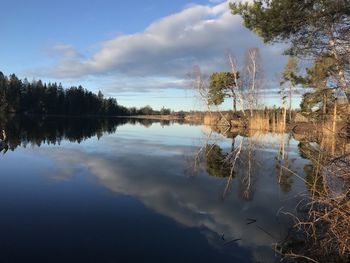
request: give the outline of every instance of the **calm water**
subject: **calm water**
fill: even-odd
[[[305,168],[311,163],[299,155],[300,143],[292,137],[269,134],[232,135],[228,138],[201,126],[174,123],[138,122],[128,123],[124,120],[50,119],[44,121],[29,120],[21,121],[13,120],[0,124],[6,135],[6,141],[1,145],[0,166],[0,262],[98,262],[257,262],[278,262],[279,258],[274,254],[274,244],[286,238],[292,219],[279,211],[292,212],[300,199],[296,196],[306,192],[305,183],[293,175],[280,172],[279,166],[281,162],[303,177]],[[240,146],[240,155],[233,174],[223,161],[231,151],[236,154]],[[281,156],[281,142],[285,143],[283,160]]]

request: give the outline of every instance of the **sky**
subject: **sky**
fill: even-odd
[[[264,103],[271,106],[280,104],[280,99],[276,92],[277,74],[282,70],[287,58],[282,55],[283,45],[264,45],[258,37],[243,26],[241,18],[230,13],[228,1],[212,0],[179,0],[173,1],[157,0],[129,1],[107,0],[62,0],[58,1],[38,0],[0,0],[1,11],[0,20],[0,71],[7,75],[14,73],[21,78],[25,77],[31,80],[41,79],[47,82],[60,82],[65,87],[80,85],[94,92],[100,90],[107,96],[115,97],[119,103],[128,107],[150,105],[157,110],[164,106],[176,110],[197,110],[202,108],[202,104],[194,92],[189,74],[197,64],[205,76],[217,71],[230,70],[227,55],[230,51],[236,58],[239,64],[243,66],[245,50],[251,47],[259,47],[261,51],[264,76]],[[231,104],[227,103],[222,106],[223,109]]]

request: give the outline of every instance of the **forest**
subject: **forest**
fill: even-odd
[[[69,88],[65,88],[59,83],[44,83],[40,80],[29,82],[27,79],[21,80],[14,73],[6,77],[0,70],[0,115],[4,115],[9,113],[24,114],[49,115],[80,116],[119,116],[142,115],[167,115],[171,114],[171,109],[163,107],[160,111],[155,110],[149,105],[139,108],[134,107],[128,108],[118,104],[115,98],[106,98],[101,91],[96,94],[84,88],[80,85],[77,87],[73,86]]]
[[[7,77],[0,71],[0,113],[21,113],[36,114],[59,115],[124,115],[128,114],[127,108],[120,106],[114,98],[106,98],[100,91],[97,95],[80,86],[64,89],[61,84],[53,83],[44,84],[41,80],[30,82],[26,79],[20,80],[14,73]]]

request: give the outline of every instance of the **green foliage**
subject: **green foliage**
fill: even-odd
[[[101,92],[97,95],[85,89],[81,86],[77,87],[71,87],[68,89],[63,89],[61,85],[56,83],[52,83],[44,84],[41,80],[30,83],[26,80],[22,81],[13,73],[8,79],[4,74],[0,72],[0,114],[5,114],[10,112],[15,113],[51,114],[60,115],[129,115],[127,108],[120,106],[114,98],[110,98],[106,99]]]
[[[291,56],[289,56],[288,61],[286,65],[282,74],[282,78],[281,85],[282,85],[288,82],[293,86],[295,86],[297,83],[297,73],[299,69],[298,68],[298,62],[296,58]]]
[[[327,103],[334,100],[333,89],[329,86],[334,85],[331,78],[332,74],[331,72],[335,70],[335,61],[333,56],[328,55],[324,55],[317,58],[314,63],[312,67],[307,69],[307,73],[305,77],[299,79],[299,83],[301,83],[304,87],[313,89],[311,91],[306,93],[302,96],[301,107],[302,111],[307,112],[311,112],[314,107],[318,105],[321,106],[327,107]]]
[[[253,3],[229,3],[233,14],[238,14],[243,17],[245,26],[260,36],[266,43],[288,39],[302,26],[302,22],[305,22],[305,17],[309,12],[307,1],[274,0],[254,0]]]
[[[337,33],[346,32],[349,30],[350,1],[346,0],[310,0],[306,1],[276,0],[254,0],[253,3],[230,3],[231,13],[241,15],[244,20],[245,26],[259,35],[264,41],[268,43],[287,40],[292,40],[291,52],[304,53],[314,52],[329,44],[329,30],[341,30]],[[343,27],[336,27],[341,24]],[[333,29],[332,25],[337,26]]]
[[[159,111],[160,110],[154,110],[151,106],[147,105],[138,109],[134,107],[130,108],[129,111],[129,115],[133,116],[134,115],[171,115],[172,113],[171,109],[169,108],[161,107],[163,108]],[[173,114],[175,114],[174,112]]]
[[[284,0],[255,0],[251,3],[231,3],[230,6],[232,13],[241,15],[247,28],[253,31],[262,38],[265,43],[284,42],[291,43],[290,47],[285,53],[290,55],[311,58],[322,59],[323,68],[316,66],[309,76],[312,76],[311,81],[313,85],[317,85],[325,79],[325,75],[331,75],[339,87],[350,97],[349,82],[346,78],[350,73],[350,65],[348,57],[349,52],[350,32],[350,0],[302,0],[298,1]]]
[[[171,113],[171,109],[163,107],[162,108],[160,111],[160,115],[170,115]]]
[[[208,101],[210,105],[219,105],[223,103],[225,98],[233,98],[234,102],[234,105],[236,99],[234,89],[236,85],[235,78],[234,74],[229,72],[216,72],[218,73],[213,73],[210,78]]]
[[[313,108],[322,106],[322,104],[327,102],[327,101],[334,100],[334,96],[331,90],[327,89],[321,89],[311,92],[307,92],[302,96],[302,100],[300,105],[302,112],[312,112]],[[328,98],[326,102],[324,100],[324,98]]]
[[[154,111],[151,106],[147,105],[147,106],[141,108],[138,112],[139,115],[153,115],[154,113]]]
[[[314,64],[312,67],[307,69],[307,73],[305,78],[303,80],[304,87],[305,86],[311,87],[317,89],[324,88],[322,89],[327,88],[328,81],[331,77],[333,75],[332,72],[336,71],[336,62],[334,56],[332,56],[328,54],[325,54],[315,59]]]
[[[0,114],[7,111],[8,108],[8,104],[6,99],[7,95],[7,79],[1,71],[0,74]]]

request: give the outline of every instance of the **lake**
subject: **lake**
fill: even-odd
[[[299,152],[304,147],[309,147],[290,135],[255,132],[244,134],[230,132],[224,135],[205,126],[163,121],[144,121],[120,119],[78,119],[49,118],[42,120],[31,119],[3,121],[0,126],[4,132],[0,158],[0,262],[99,262],[279,262],[280,258],[274,250],[275,245],[286,239],[293,223],[292,217],[285,213],[295,211],[298,203],[309,192],[304,181],[313,163]],[[282,171],[281,166],[287,167],[289,172]]]

